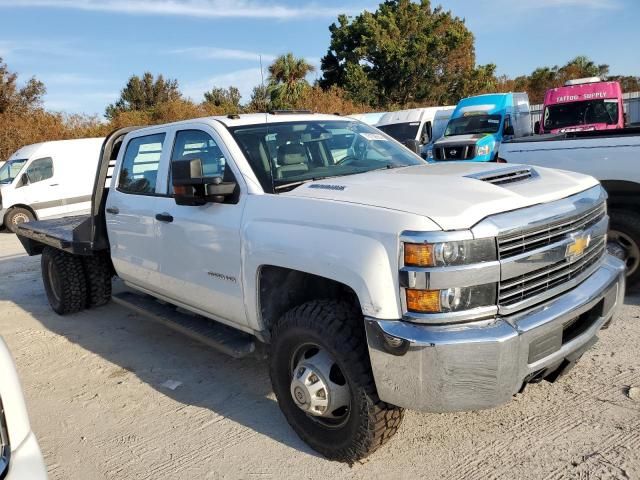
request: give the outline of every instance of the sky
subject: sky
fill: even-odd
[[[341,12],[354,16],[366,9],[373,12],[379,2],[367,0],[0,0],[0,57],[25,80],[33,75],[47,84],[45,107],[55,111],[103,115],[106,105],[114,101],[130,76],[148,71],[177,79],[184,94],[197,101],[202,100],[203,92],[213,87],[237,86],[243,95],[243,101],[248,101],[253,87],[261,82],[259,56],[265,68],[275,56],[290,51],[319,67],[320,58],[326,53],[330,39],[329,27]],[[514,76],[530,73],[535,67],[562,64],[578,55],[588,55],[594,62],[610,64],[611,74],[640,75],[640,55],[637,48],[640,0],[443,0],[433,2],[463,18],[476,39],[477,64],[496,63],[499,73]],[[311,79],[321,75],[318,69]]]

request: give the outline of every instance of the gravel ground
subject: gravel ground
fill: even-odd
[[[640,479],[640,400],[628,398],[629,388],[640,386],[640,295],[629,295],[617,321],[600,335],[602,340],[585,356],[571,374],[553,385],[546,382],[531,386],[509,404],[493,410],[455,414],[425,414],[409,412],[400,431],[391,443],[362,463],[351,467],[322,459],[296,437],[280,413],[271,390],[266,365],[256,360],[233,360],[113,304],[90,312],[59,318],[48,308],[40,277],[39,258],[27,258],[14,235],[0,233],[0,331],[16,359],[35,432],[41,444],[51,479],[69,480],[118,479],[419,478],[509,479],[536,478]],[[163,386],[169,379],[182,383],[174,390]]]

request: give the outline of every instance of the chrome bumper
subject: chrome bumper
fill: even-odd
[[[379,396],[383,401],[410,409],[435,412],[471,410],[490,408],[509,401],[527,382],[556,374],[573,362],[595,342],[597,332],[611,321],[617,307],[623,303],[625,288],[625,269],[622,262],[608,255],[598,269],[577,287],[554,299],[527,311],[482,322],[457,325],[427,326],[398,321],[366,319],[367,335],[373,372]]]

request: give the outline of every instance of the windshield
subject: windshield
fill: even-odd
[[[500,130],[501,116],[497,115],[468,113],[461,117],[455,118],[450,120],[445,132],[445,136],[449,136],[470,134],[491,133],[496,133]]]
[[[417,138],[418,130],[420,126],[420,122],[407,122],[405,123],[401,123],[378,126],[377,128],[393,138],[400,142],[404,142],[407,140],[414,140]]]
[[[0,167],[0,184],[8,184],[12,182],[20,172],[27,161],[27,159],[13,159],[15,160],[10,160]]]
[[[586,101],[568,103],[546,106],[544,114],[544,129],[549,130],[563,128],[573,126],[599,123],[614,124],[618,123],[618,101],[615,99],[602,99],[598,100]]]
[[[265,191],[272,193],[291,189],[306,181],[356,174],[383,168],[390,168],[425,164],[422,159],[374,128],[359,122],[335,121],[304,121],[296,122],[242,126],[229,129],[244,153]]]

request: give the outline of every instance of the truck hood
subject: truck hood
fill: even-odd
[[[474,177],[499,174],[503,171],[512,171],[514,167],[529,168],[525,166],[466,162],[449,162],[445,164],[431,164],[376,171],[306,183],[282,195],[358,204],[400,211],[428,217],[444,230],[468,229],[488,216],[495,214],[561,199],[588,189],[598,184],[594,178],[580,174],[535,166],[532,178],[521,181],[499,185]]]
[[[481,134],[472,134],[458,135],[439,138],[435,143],[436,146],[441,146],[476,143],[479,140],[487,136],[491,136],[493,134],[483,133]]]

